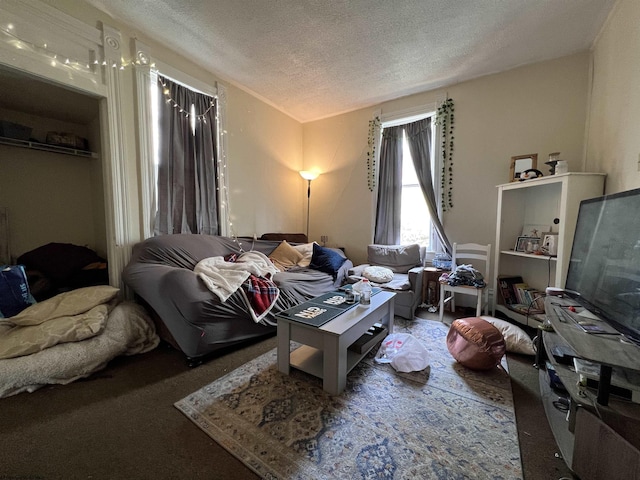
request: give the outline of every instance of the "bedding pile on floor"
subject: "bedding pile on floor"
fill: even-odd
[[[95,286],[69,291],[28,307],[16,316],[0,319],[0,398],[26,391],[31,392],[48,384],[66,384],[89,375],[105,367],[108,361],[120,355],[130,355],[147,352],[160,344],[152,321],[143,308],[131,302],[121,302],[118,298],[118,289],[108,286]]]

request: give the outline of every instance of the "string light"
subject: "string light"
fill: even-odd
[[[47,58],[51,66],[66,68],[78,71],[83,71],[93,73],[97,66],[102,66],[107,67],[109,64],[106,59],[96,59],[92,62],[88,62],[61,54],[50,49],[47,43],[40,45],[21,39],[15,32],[15,26],[9,23],[6,27],[0,26],[0,31],[8,38],[5,42],[20,50],[29,51],[33,53],[39,54]],[[121,59],[118,61],[114,61],[109,65],[113,68],[122,71],[128,68],[134,68],[138,66],[148,66],[155,67],[155,64],[146,65],[138,60],[134,61]]]
[[[165,98],[166,103],[172,105],[174,109],[175,107],[180,113],[184,114],[185,118],[194,117],[205,124],[207,124],[206,118],[211,110],[215,107],[215,97],[211,97],[208,108],[202,113],[197,113],[193,114],[189,113],[189,107],[184,106],[178,103],[175,99],[171,97],[170,90],[169,88],[163,79],[159,77],[159,80],[162,86],[162,92]],[[216,115],[216,121],[218,121],[217,114]]]

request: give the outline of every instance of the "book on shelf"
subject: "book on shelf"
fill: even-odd
[[[513,286],[518,283],[522,283],[523,281],[522,277],[518,276],[498,276],[498,283],[501,294],[505,305],[510,305],[518,303],[518,300],[516,296],[516,292]]]
[[[511,309],[525,315],[530,314],[539,314],[544,313],[544,294],[537,289],[531,287],[523,280],[521,276],[499,276],[498,279],[499,288],[505,305]]]
[[[525,291],[530,288],[528,284],[525,282],[521,282],[513,285],[513,287],[515,290],[515,294],[517,299],[517,303],[522,304],[528,304],[529,302],[526,297]]]

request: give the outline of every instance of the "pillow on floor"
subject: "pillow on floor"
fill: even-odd
[[[481,318],[495,326],[502,333],[505,340],[507,352],[530,355],[535,355],[536,353],[533,342],[527,333],[519,327],[509,322],[488,316],[481,316]]]

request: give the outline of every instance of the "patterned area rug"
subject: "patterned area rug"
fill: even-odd
[[[275,349],[255,359],[176,403],[176,407],[212,438],[263,478],[278,479],[472,479],[522,479],[522,471],[510,381],[504,367],[487,372],[473,372],[456,363],[447,350],[445,340],[448,327],[438,322],[421,319],[406,321],[396,318],[394,332],[408,332],[419,338],[430,350],[430,367],[421,372],[400,375],[389,365],[374,363],[375,349],[348,375],[346,391],[335,398],[323,392],[321,380],[296,370],[288,377],[277,371],[277,357]]]

